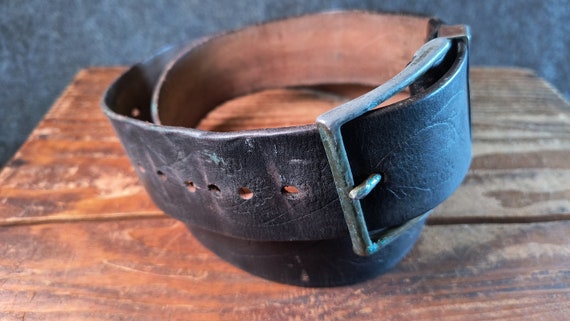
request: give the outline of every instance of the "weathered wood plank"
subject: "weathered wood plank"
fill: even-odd
[[[147,220],[34,225],[0,229],[0,319],[5,320],[327,320],[497,320],[566,320],[570,314],[570,222],[526,224],[427,226],[416,248],[396,268],[385,275],[368,282],[347,287],[316,289],[281,285],[252,276],[222,261],[204,248],[189,234],[184,225],[170,218]]]
[[[466,222],[514,222],[560,220],[570,218],[570,138],[570,106],[544,82],[528,71],[516,69],[474,69],[472,71],[472,88],[474,156],[472,167],[464,184],[448,201],[438,208],[430,221],[431,225]],[[98,107],[103,91],[124,68],[93,68],[82,70],[18,153],[0,173],[0,225],[34,224],[49,221],[96,219],[108,219],[111,212],[114,217],[160,216],[164,215],[148,199],[109,124]],[[200,125],[203,129],[227,130],[309,123],[321,112],[364,90],[358,86],[294,90],[275,90],[236,99],[210,114]]]
[[[110,124],[100,110],[99,105],[103,92],[113,79],[117,77],[125,68],[95,68],[82,70],[54,105],[17,154],[0,173],[0,226],[60,221],[95,219],[99,218],[108,219],[135,217],[161,217],[165,216],[152,203],[144,191]]]

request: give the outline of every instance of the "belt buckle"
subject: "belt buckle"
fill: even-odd
[[[399,226],[387,229],[380,234],[377,241],[372,241],[364,216],[360,201],[368,195],[382,180],[382,175],[378,173],[372,173],[361,183],[355,186],[354,180],[341,133],[341,127],[348,122],[359,117],[409,86],[432,67],[440,63],[451,47],[451,39],[460,36],[454,32],[446,33],[443,37],[435,38],[423,45],[415,54],[411,62],[399,73],[391,79],[368,93],[322,114],[317,118],[316,122],[332,173],[341,206],[351,239],[354,252],[361,256],[369,256],[379,251],[431,213],[430,211],[414,218]],[[463,37],[469,38],[469,32],[467,28],[462,28]]]

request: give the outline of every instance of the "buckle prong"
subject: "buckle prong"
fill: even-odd
[[[416,217],[399,226],[383,231],[376,242],[372,242],[360,203],[381,181],[383,177],[379,174],[372,174],[362,183],[355,187],[353,177],[341,132],[341,127],[348,122],[364,114],[404,89],[414,82],[432,67],[440,63],[451,47],[451,39],[441,37],[431,40],[422,46],[416,53],[407,67],[394,77],[368,93],[322,114],[318,117],[316,121],[332,172],[338,195],[355,253],[362,256],[367,256],[377,252],[422,219],[426,217],[428,213]]]
[[[353,188],[349,193],[349,197],[354,200],[359,200],[365,198],[374,188],[377,184],[381,182],[382,176],[375,173],[370,175],[367,179],[360,184]]]

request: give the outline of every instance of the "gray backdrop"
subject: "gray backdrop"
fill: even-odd
[[[341,8],[368,9],[436,15],[449,23],[465,23],[471,25],[473,34],[472,65],[515,66],[531,68],[555,85],[566,97],[570,97],[570,69],[568,56],[570,45],[570,0],[491,0],[485,1],[465,0],[365,1],[335,0],[279,1],[275,0],[161,1],[154,0],[128,1],[101,0],[51,1],[43,0],[23,1],[0,0],[0,167],[10,158],[79,69],[95,65],[127,65],[145,58],[161,47],[218,31],[285,16]]]

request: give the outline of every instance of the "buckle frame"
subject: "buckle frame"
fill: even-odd
[[[414,55],[411,62],[399,73],[391,79],[367,93],[320,115],[315,121],[321,137],[332,173],[341,206],[351,239],[354,252],[361,256],[369,256],[379,251],[409,229],[429,215],[430,211],[414,218],[397,227],[390,228],[380,233],[376,242],[372,241],[364,216],[360,201],[370,193],[382,180],[382,175],[375,172],[356,187],[342,137],[341,126],[371,110],[401,91],[413,83],[432,67],[438,65],[450,49],[452,40],[446,37],[439,37],[431,40],[422,46]]]

